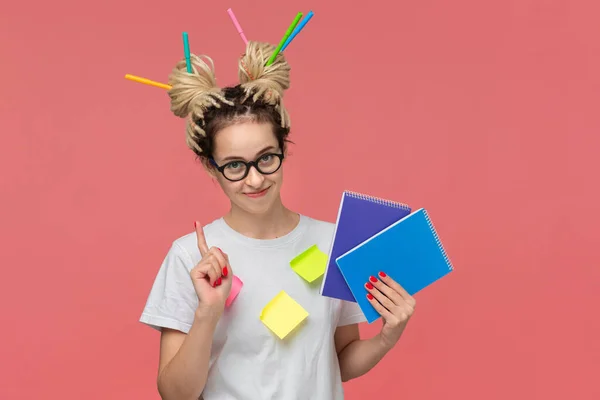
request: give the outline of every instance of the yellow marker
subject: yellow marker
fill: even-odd
[[[170,85],[165,84],[154,81],[136,76],[128,74],[126,74],[125,77],[127,79],[141,83],[169,90],[172,88]]]
[[[281,339],[283,339],[299,325],[302,321],[308,317],[308,312],[284,291],[281,291],[265,306],[261,312],[260,318],[263,323]]]
[[[313,245],[290,261],[290,265],[295,272],[309,283],[311,283],[323,275],[326,269],[327,261],[327,255],[320,250],[317,245]]]

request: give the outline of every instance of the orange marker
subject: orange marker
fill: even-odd
[[[168,90],[170,90],[172,87],[169,85],[161,83],[144,78],[128,74],[127,75],[126,73],[125,78],[136,82],[154,86]]]

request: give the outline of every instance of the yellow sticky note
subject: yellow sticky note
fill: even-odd
[[[282,290],[264,307],[261,313],[260,318],[263,323],[282,340],[308,316],[308,312],[284,291]]]
[[[313,245],[290,261],[290,264],[293,270],[300,276],[310,283],[322,276],[326,269],[327,259],[327,255],[320,250],[317,245]]]

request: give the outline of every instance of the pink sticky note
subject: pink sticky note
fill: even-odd
[[[238,277],[234,275],[232,279],[232,285],[229,296],[226,300],[225,306],[228,308],[235,299],[241,290],[243,283]]]

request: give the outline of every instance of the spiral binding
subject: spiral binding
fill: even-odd
[[[410,211],[410,207],[406,204],[394,201],[360,193],[352,191],[344,191],[344,193],[351,197],[376,203],[392,207],[404,209]]]
[[[445,260],[449,267],[449,270],[451,271],[455,270],[452,263],[443,246],[435,228],[431,219],[429,215],[425,209],[423,209],[423,212],[427,222],[433,234],[437,244]]]

